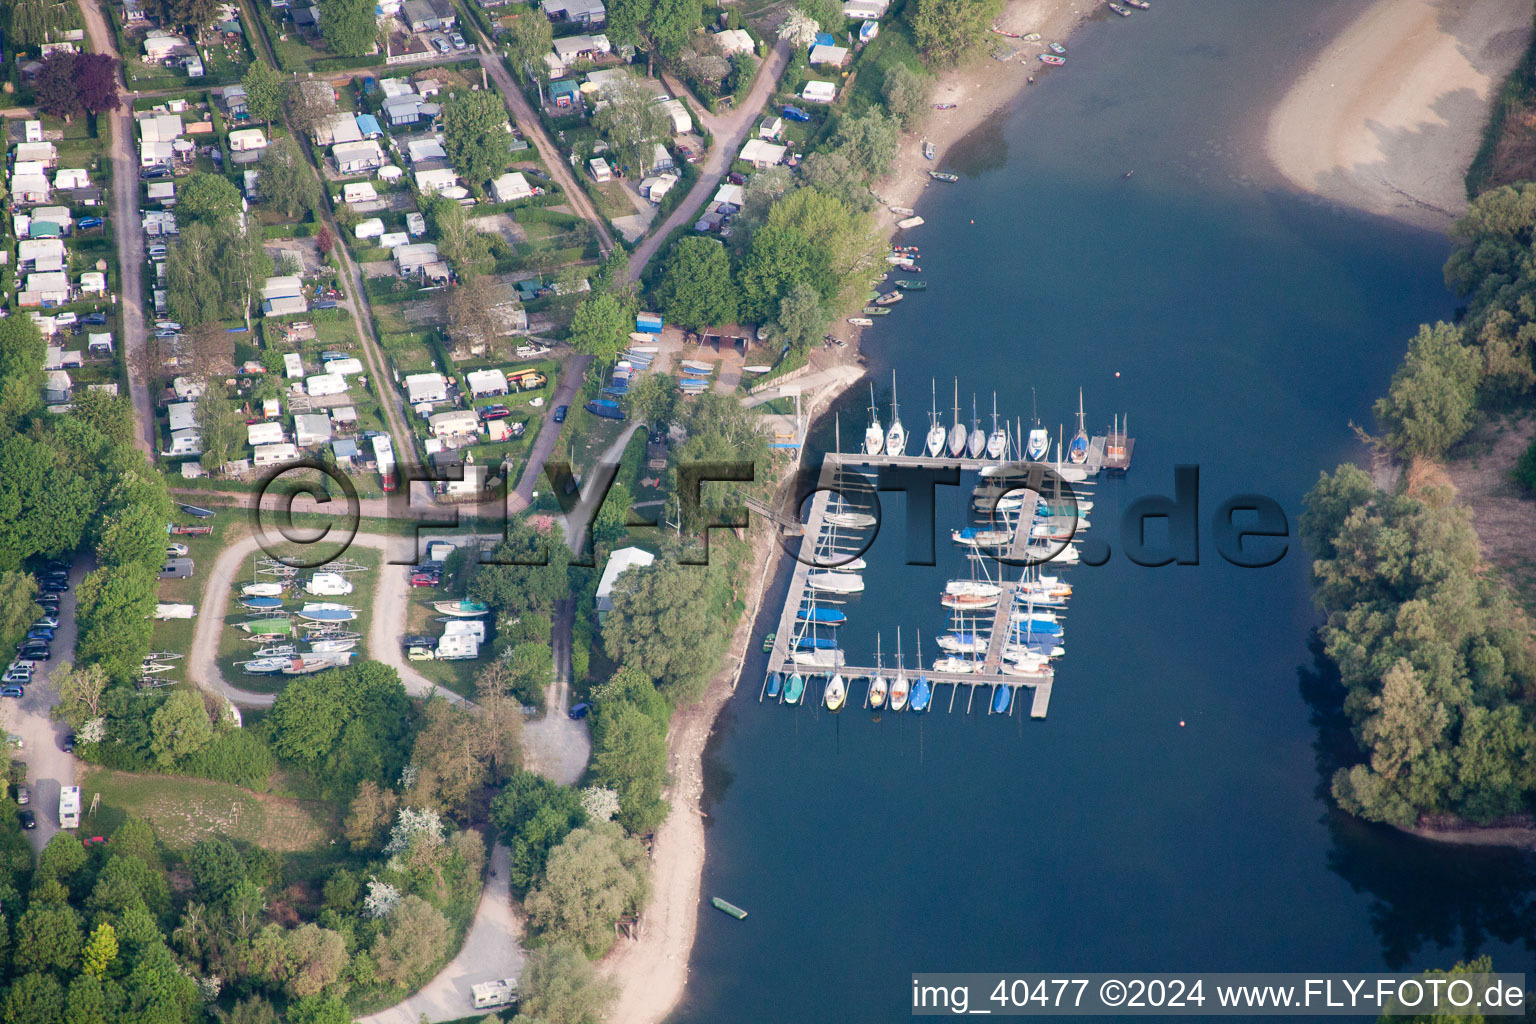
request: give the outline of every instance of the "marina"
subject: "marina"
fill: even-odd
[[[925,445],[910,455],[893,382],[889,424],[883,423],[873,393],[860,451],[843,452],[839,423],[833,451],[826,453],[803,521],[780,514],[774,517],[785,532],[801,539],[777,629],[763,638],[768,662],[759,700],[797,705],[814,702],[834,712],[851,705],[896,711],[954,710],[963,693],[965,713],[975,709],[979,689],[987,714],[1047,716],[1056,674],[1051,660],[1064,653],[1061,614],[1072,588],[1057,577],[1041,575],[1042,568],[1076,564],[1079,552],[1070,543],[1089,527],[1087,513],[1093,506],[1079,492],[1095,474],[1129,470],[1134,443],[1120,417],[1104,435],[1090,436],[1084,427],[1080,396],[1077,434],[1056,444],[1057,462],[1044,461],[1052,442],[1038,423],[1027,433],[992,414],[992,432],[983,434],[974,407],[969,435],[960,417],[957,384],[954,423],[947,429],[934,401]],[[866,533],[878,523],[874,495],[879,470],[896,467],[953,469],[976,474],[973,507],[980,524],[946,532],[971,563],[972,579],[950,581],[938,603],[950,623],[928,641],[940,654],[931,664],[922,662],[922,632],[911,630],[919,658],[914,668],[902,658],[904,624],[896,625],[895,664],[877,653],[874,665],[852,663],[839,644],[837,630],[849,617],[839,606],[864,591]],[[960,441],[948,456],[945,443],[952,432]]]

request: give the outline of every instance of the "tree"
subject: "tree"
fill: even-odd
[[[128,680],[137,676],[144,657],[150,651],[157,586],[155,569],[140,564],[94,570],[85,577],[77,591],[77,620],[80,628],[75,652],[79,664],[98,663],[113,679]]]
[[[633,380],[624,398],[632,418],[643,423],[657,424],[670,422],[674,417],[679,395],[676,378],[672,375],[653,371],[639,376]]]
[[[654,45],[664,56],[672,56],[680,50],[694,31],[703,21],[703,12],[701,0],[654,0],[648,24],[650,35]]]
[[[41,610],[34,600],[37,590],[36,579],[29,574],[11,570],[0,572],[0,643],[8,647],[20,640]],[[67,667],[61,666],[49,674],[53,679],[60,679],[60,672],[68,673]]]
[[[495,337],[500,322],[493,310],[496,289],[494,283],[479,275],[471,275],[451,291],[448,300],[448,321],[450,334],[456,342],[463,342],[467,344],[488,343]]]
[[[287,957],[287,968],[284,986],[286,992],[293,998],[316,996],[340,980],[349,961],[345,941],[339,932],[319,927],[312,922],[286,933]]]
[[[905,129],[910,130],[927,113],[931,78],[906,64],[896,64],[886,71],[881,90],[887,112]]]
[[[611,980],[598,975],[593,965],[574,943],[557,941],[530,951],[520,981],[519,1016],[550,1024],[602,1024],[609,1006],[617,995],[616,986]]]
[[[478,193],[490,179],[497,177],[505,170],[508,154],[507,115],[499,95],[492,90],[460,91],[452,92],[442,104],[443,147],[460,177]]]
[[[13,46],[24,48],[32,48],[46,42],[58,40],[62,31],[69,26],[68,5],[54,0],[15,0],[11,7],[9,30]]]
[[[34,80],[34,88],[37,106],[43,113],[69,121],[75,116],[85,111],[75,76],[76,54],[69,50],[53,50],[43,59]]]
[[[224,312],[224,299],[218,278],[207,270],[219,256],[212,232],[206,224],[191,223],[181,229],[177,238],[169,247],[166,265],[169,306],[177,320],[190,328],[221,319]]]
[[[553,783],[531,772],[519,770],[513,773],[500,793],[492,802],[490,818],[511,850],[509,881],[519,891],[528,889],[543,873],[548,854],[571,830],[583,824],[585,819],[579,796],[574,790]]]
[[[845,25],[848,19],[843,15],[841,3],[836,0],[796,0],[795,9],[816,24],[820,30],[835,34]]]
[[[162,19],[166,24],[186,27],[194,38],[204,29],[211,25],[218,9],[218,0],[160,0]]]
[[[399,797],[393,790],[384,788],[370,778],[362,782],[351,804],[344,825],[345,835],[355,850],[371,849],[379,845],[386,829],[393,819],[399,803]]]
[[[594,723],[593,777],[595,781],[616,791],[620,799],[619,823],[633,833],[652,832],[665,818],[668,808],[661,796],[667,773],[666,725],[628,702],[604,708]]]
[[[177,186],[177,220],[211,221],[233,216],[241,210],[241,197],[239,189],[229,179],[217,174],[198,172],[185,178]]]
[[[312,78],[289,78],[284,81],[282,91],[283,110],[288,123],[296,133],[312,134],[337,112],[335,93],[330,83]]]
[[[756,231],[737,276],[743,294],[743,315],[762,323],[776,315],[780,300],[797,284],[809,284],[829,303],[844,301],[866,286],[872,275],[882,243],[871,227],[867,216],[850,211],[843,203],[814,189],[798,189],[771,206],[762,227]]]
[[[34,904],[22,914],[16,925],[14,963],[16,971],[72,971],[76,966],[81,951],[81,925],[78,913],[70,906]]]
[[[246,93],[247,108],[251,116],[269,124],[278,117],[282,109],[283,77],[274,67],[259,59],[250,64],[242,80],[242,85]]]
[[[240,428],[244,425],[237,408],[219,381],[211,381],[198,401],[195,410],[202,450],[201,462],[206,469],[218,472],[230,460],[243,442]]]
[[[506,659],[512,691],[526,705],[540,708],[544,707],[544,691],[554,679],[553,655],[550,646],[544,642],[528,641],[513,646]]]
[[[552,26],[547,18],[524,12],[524,16],[515,17],[502,36],[513,70],[525,81],[536,79],[542,80],[548,78],[548,69],[543,56],[551,51],[553,39]],[[610,8],[606,31],[615,42],[623,42],[615,33],[614,13],[621,8],[616,5]]]
[[[571,323],[569,341],[576,350],[593,356],[600,364],[612,363],[627,345],[631,313],[613,294],[601,292],[589,296],[577,309]]]
[[[60,984],[53,976],[33,971],[18,978],[8,992],[5,1004],[5,1019],[8,1024],[55,1024],[62,1017],[64,1009],[64,993]]]
[[[511,696],[516,681],[509,658],[498,658],[477,673],[475,680],[478,724],[485,734],[484,741],[494,777],[499,782],[518,766],[522,723],[522,708]]]
[[[213,737],[213,730],[201,697],[198,693],[179,689],[172,694],[154,715],[151,721],[152,738],[151,747],[161,768],[170,768],[208,743]]]
[[[320,17],[327,46],[332,52],[344,57],[358,57],[376,53],[379,28],[374,15],[374,4],[369,0],[320,0]]]
[[[89,114],[95,115],[115,109],[119,102],[119,61],[107,54],[97,54],[84,53],[75,55],[74,70],[80,106]]]
[[[62,453],[43,441],[15,433],[0,435],[0,521],[7,525],[0,533],[0,568],[18,569],[23,558],[36,555],[55,556],[77,549],[97,498],[89,482],[68,471]]]
[[[327,791],[349,799],[362,779],[397,779],[406,762],[412,725],[412,707],[396,671],[378,662],[364,662],[358,665],[302,677],[289,685],[278,696],[268,719],[272,726],[273,749],[280,759],[294,764],[316,776]]]
[[[110,923],[104,922],[96,926],[82,951],[82,963],[81,968],[84,973],[98,979],[103,977],[117,957],[118,947],[115,929]]]
[[[101,717],[101,703],[108,681],[107,672],[99,665],[76,667],[65,662],[50,674],[57,683],[60,695],[59,715],[75,730],[81,730],[86,723]]]
[[[606,953],[614,941],[614,926],[621,917],[638,912],[647,897],[646,851],[639,841],[626,836],[619,826],[608,821],[573,830],[550,854],[544,881],[524,900],[530,923],[554,941],[566,940],[580,945],[589,957],[597,958]]]
[[[43,368],[46,352],[46,343],[38,327],[30,318],[17,316],[0,319],[0,424],[10,424],[41,406],[41,392],[46,377]]]
[[[1001,0],[915,0],[908,14],[914,42],[931,64],[941,67],[953,67],[982,42],[988,26],[994,21],[1001,9]]]
[[[593,115],[593,124],[607,141],[620,167],[642,174],[651,168],[655,146],[668,138],[671,131],[670,115],[655,101],[656,95],[633,77],[626,77],[604,88],[604,107]]]
[[[1477,353],[1463,344],[1460,328],[1440,322],[1433,327],[1423,326],[1410,344],[1407,356],[1393,377],[1387,396],[1375,404],[1376,417],[1387,429],[1387,441],[1403,454],[1436,458],[1470,430],[1480,375]]]
[[[866,181],[879,179],[887,173],[895,156],[899,143],[899,123],[876,107],[871,107],[860,115],[842,117],[833,141],[837,151],[846,156],[852,169]]]
[[[216,904],[225,900],[246,877],[246,863],[239,851],[230,841],[220,836],[200,838],[189,851],[187,862],[199,897],[207,903]]]
[[[594,517],[592,525],[592,533],[594,544],[613,545],[627,534],[629,518],[632,511],[633,499],[627,487],[622,482],[614,482]]]
[[[285,136],[273,140],[262,153],[258,161],[260,196],[263,204],[280,211],[290,218],[301,218],[316,208],[320,199],[320,187],[309,166],[305,161],[296,143]],[[259,62],[253,62],[252,67],[261,66]]]
[[[484,732],[470,712],[441,700],[428,702],[424,715],[425,723],[415,740],[412,756],[416,777],[406,796],[413,806],[434,808],[449,813],[460,813],[465,809],[471,795],[488,781],[490,755]]]
[[[691,691],[713,670],[722,650],[719,636],[700,625],[713,617],[703,570],[660,559],[651,566],[635,567],[621,575],[612,592],[614,606],[604,622],[603,637],[608,656],[616,662],[633,667],[654,679],[661,680],[664,688],[674,687]]]
[[[452,936],[451,926],[440,911],[418,896],[412,894],[404,897],[400,904],[389,916],[385,930],[373,947],[378,977],[399,987],[412,987],[432,969],[446,952]]]
[[[800,172],[803,182],[820,192],[838,199],[850,210],[859,213],[867,212],[873,208],[874,201],[869,188],[855,171],[845,150],[810,153],[801,164]]]
[[[675,243],[665,263],[662,276],[656,290],[656,297],[667,319],[691,330],[734,322],[737,314],[735,289],[729,259],[724,246],[719,241],[701,236],[689,236]]]
[[[830,317],[819,293],[808,284],[798,283],[791,287],[788,293],[780,300],[778,314],[774,322],[775,333],[777,338],[794,349],[803,350],[818,340]]]
[[[777,32],[780,39],[788,40],[798,49],[806,49],[811,45],[820,29],[820,25],[811,17],[798,8],[791,10],[778,27]]]
[[[162,511],[146,504],[133,504],[108,513],[103,518],[96,549],[98,564],[111,567],[133,564],[148,564],[162,560],[165,549],[165,528],[166,518]]]
[[[434,196],[424,204],[426,218],[435,236],[442,256],[452,265],[463,281],[473,278],[489,269],[492,261],[490,236],[471,225],[463,208],[455,201],[443,196]]]

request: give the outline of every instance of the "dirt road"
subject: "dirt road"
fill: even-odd
[[[243,706],[264,707],[273,705],[276,695],[243,690],[226,682],[217,664],[218,649],[233,586],[247,559],[260,550],[256,537],[247,537],[222,551],[212,569],[201,607],[197,608],[197,622],[189,658],[189,677],[198,685]],[[426,696],[435,690],[453,703],[466,703],[463,698],[437,686],[414,669],[404,657],[399,640],[404,635],[409,589],[405,566],[381,565],[375,593],[370,632],[367,641],[369,656],[396,669],[407,691],[414,696]],[[380,551],[397,550],[403,538],[358,533],[352,543]]]
[[[133,152],[132,94],[127,92],[126,81],[120,81],[121,107],[99,119],[109,123],[111,138],[109,157],[113,166],[111,207],[120,271],[118,275],[122,318],[121,339],[129,368],[129,388],[139,429],[135,441],[141,449],[153,455],[157,439],[153,411],[143,371],[148,334],[146,326],[141,268],[145,261],[144,244],[138,210],[138,162]],[[93,51],[121,58],[97,0],[83,0],[80,4]]]

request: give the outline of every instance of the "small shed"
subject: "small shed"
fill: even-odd
[[[499,203],[504,203],[528,198],[532,196],[532,190],[522,173],[510,172],[502,175],[494,180],[491,184],[491,193],[494,200]]]

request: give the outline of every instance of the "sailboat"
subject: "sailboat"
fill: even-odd
[[[930,426],[927,436],[926,445],[929,456],[936,458],[942,455],[946,441],[946,432],[937,415],[936,396],[936,383],[930,381],[933,390],[932,407],[930,417]]]
[[[834,674],[829,681],[824,691],[824,701],[829,710],[835,712],[843,707],[846,697],[846,684],[841,674]]]
[[[877,709],[883,706],[887,695],[887,683],[882,674],[883,662],[880,652],[878,635],[877,642],[876,674],[871,680],[869,690],[868,699],[870,706]]]
[[[285,586],[280,583],[252,583],[242,586],[242,595],[248,597],[276,598],[282,595]]]
[[[931,699],[932,692],[930,684],[922,672],[921,641],[919,632],[918,637],[918,676],[911,690],[909,703],[911,709],[915,714],[927,710]]]
[[[904,452],[907,439],[907,435],[899,417],[899,404],[897,400],[895,374],[893,369],[892,375],[893,383],[892,412],[892,421],[886,435],[885,446],[887,453],[892,456],[901,456]]]
[[[898,664],[895,677],[890,686],[889,693],[890,708],[894,711],[901,711],[906,707],[909,695],[910,687],[906,677],[900,651],[900,633],[898,628],[898,652],[897,656]]]
[[[1082,465],[1087,461],[1090,443],[1088,434],[1085,428],[1083,406],[1082,391],[1080,387],[1079,402],[1079,422],[1077,431],[1068,448],[1067,455],[1068,461],[1074,465]]]
[[[768,697],[778,697],[781,691],[782,681],[779,672],[770,672],[768,676],[767,683],[766,693]]]
[[[967,433],[960,420],[958,401],[958,378],[955,382],[954,409],[954,419],[948,435],[948,452],[951,457],[958,458],[964,453],[966,447]]]
[[[878,417],[873,387],[871,382],[870,387],[871,396],[870,415],[870,423],[866,430],[864,445],[865,453],[869,455],[877,455],[881,453],[884,443],[884,433]]]
[[[994,391],[992,416],[993,424],[993,429],[986,442],[986,450],[988,457],[995,460],[1003,458],[1007,452],[1007,433],[998,427],[998,419],[996,405],[996,395]]]
[[[1032,406],[1033,426],[1029,432],[1026,444],[1026,457],[1032,461],[1040,461],[1044,460],[1050,449],[1048,431],[1042,427],[1038,415],[1037,403],[1034,388],[1032,388]]]
[[[991,705],[991,712],[1000,714],[1007,713],[1012,702],[1013,689],[1009,684],[999,683],[994,685],[994,693]]]
[[[968,452],[971,458],[975,459],[980,457],[985,449],[986,438],[979,424],[979,417],[976,412],[976,401],[973,393],[973,426],[968,439]]]

